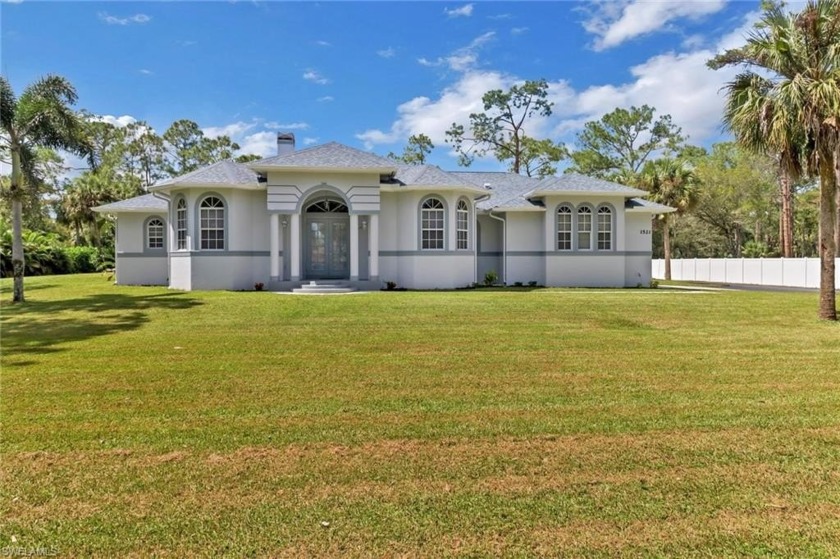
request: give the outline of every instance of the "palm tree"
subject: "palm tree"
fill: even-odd
[[[662,158],[657,160],[646,162],[638,179],[638,183],[650,192],[652,200],[661,204],[676,208],[676,215],[681,215],[695,206],[698,200],[698,191],[699,181],[695,173],[685,162],[669,158]],[[670,231],[674,216],[670,213],[661,214],[663,233],[663,245],[665,261],[665,280],[671,280],[671,254]]]
[[[35,172],[35,154],[38,147],[61,149],[81,155],[89,155],[91,151],[83,135],[80,120],[70,107],[77,101],[76,89],[65,79],[58,76],[48,75],[29,85],[17,99],[7,79],[0,75],[0,149],[10,155],[12,167],[10,190],[12,213],[12,263],[14,279],[13,302],[24,302],[24,252],[22,238],[22,202],[28,185],[37,184],[38,178]]]
[[[766,5],[761,20],[747,38],[747,44],[719,55],[708,63],[713,69],[733,65],[746,66],[746,70],[727,85],[728,97],[724,120],[740,144],[753,151],[780,154],[786,159],[786,169],[794,178],[802,173],[820,178],[820,220],[819,247],[821,270],[819,318],[837,320],[835,293],[835,235],[837,215],[835,157],[840,129],[840,0],[810,0],[800,13],[787,13],[781,4]]]

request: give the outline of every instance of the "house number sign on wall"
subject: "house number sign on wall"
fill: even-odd
[[[651,230],[647,229],[642,229],[641,231],[640,229],[640,234],[645,235],[649,235],[651,234]]]

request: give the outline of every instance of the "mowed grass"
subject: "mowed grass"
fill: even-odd
[[[28,304],[8,305],[10,282],[2,281],[2,458],[0,484],[0,548],[45,548],[68,556],[217,556],[724,557],[840,557],[840,326],[816,321],[817,294],[656,290],[551,290],[368,293],[346,296],[298,297],[268,293],[179,293],[160,288],[120,287],[96,275],[27,279]]]

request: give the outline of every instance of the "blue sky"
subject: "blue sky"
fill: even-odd
[[[648,104],[672,116],[696,144],[706,145],[725,137],[721,130],[722,85],[734,76],[732,70],[712,72],[704,64],[719,49],[741,44],[744,31],[755,21],[759,2],[626,0],[596,3],[558,2],[100,2],[24,2],[0,3],[0,68],[17,91],[44,73],[65,75],[79,90],[79,106],[117,123],[144,119],[160,133],[175,119],[193,119],[209,134],[227,133],[249,152],[272,155],[277,131],[295,131],[299,147],[333,140],[381,154],[401,150],[409,134],[427,133],[437,145],[431,161],[449,169],[457,166],[442,135],[452,122],[465,123],[469,113],[479,110],[481,95],[490,88],[507,88],[520,80],[545,78],[551,85],[554,115],[533,123],[528,134],[571,143],[583,123],[621,106]],[[499,169],[494,161],[479,161],[476,169]]]

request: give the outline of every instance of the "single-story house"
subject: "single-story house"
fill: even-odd
[[[116,281],[120,284],[155,284],[183,290],[253,289],[257,282],[272,290],[288,290],[310,282],[340,280],[358,289],[378,289],[386,282],[413,289],[458,288],[482,281],[489,271],[506,284],[535,282],[546,286],[589,286],[634,287],[651,281],[651,217],[674,209],[645,200],[646,191],[571,173],[538,179],[505,172],[445,171],[433,165],[406,165],[334,142],[296,151],[292,134],[279,134],[277,155],[245,164],[225,160],[152,186],[146,195],[98,207],[96,211],[116,216]]]

